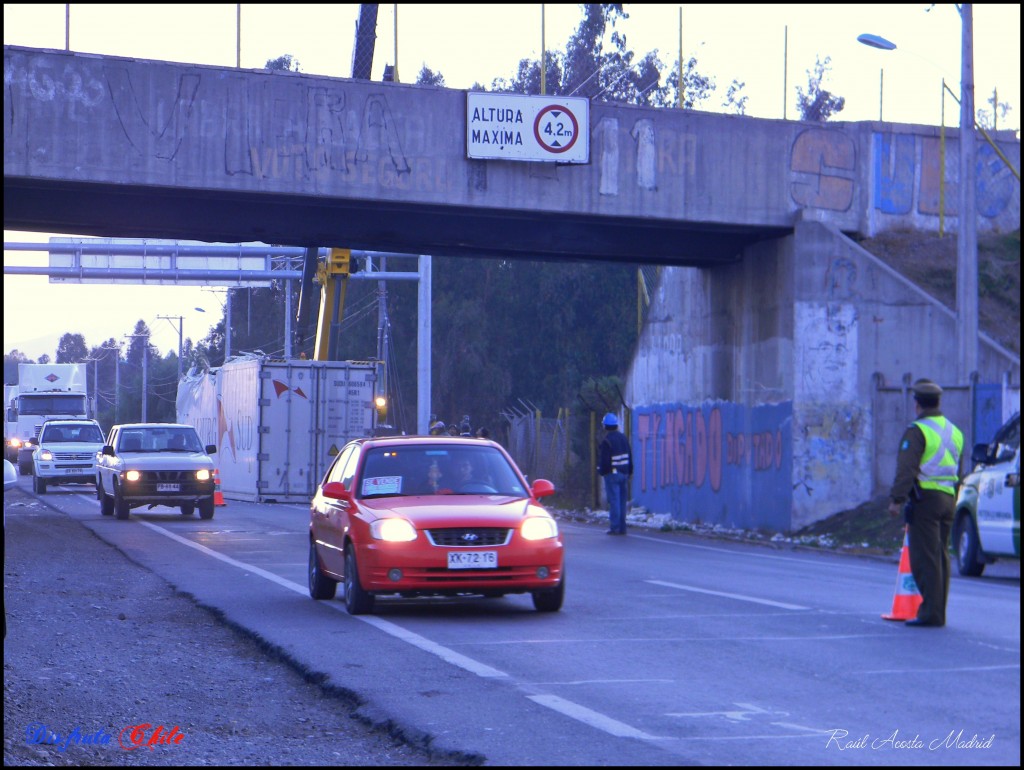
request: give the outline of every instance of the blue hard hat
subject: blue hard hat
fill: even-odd
[[[618,427],[618,419],[616,415],[609,412],[604,417],[602,422],[605,427]]]

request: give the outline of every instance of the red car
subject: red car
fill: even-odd
[[[313,600],[333,599],[339,582],[343,582],[345,606],[352,615],[372,612],[377,595],[426,596],[532,594],[533,606],[542,613],[560,610],[564,595],[564,546],[555,520],[537,501],[555,492],[552,482],[538,478],[531,486],[503,447],[492,441],[470,437],[436,436],[395,436],[358,439],[346,444],[327,471],[311,503],[308,585]]]

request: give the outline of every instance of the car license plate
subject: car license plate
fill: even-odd
[[[480,552],[448,552],[448,569],[474,569],[495,568],[498,566],[497,551],[484,551]]]
[[[177,483],[157,483],[156,488],[156,492],[176,492],[180,491],[180,485]]]
[[[64,469],[63,472],[66,475],[72,475],[80,473],[80,471],[76,469]]]

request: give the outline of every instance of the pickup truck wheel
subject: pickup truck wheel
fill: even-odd
[[[982,574],[985,564],[981,557],[980,544],[973,518],[966,512],[959,516],[956,526],[955,535],[956,551],[959,575],[976,577]]]
[[[123,498],[120,484],[114,481],[114,500],[113,502],[116,519],[125,520],[129,519],[130,508],[128,504]]]
[[[181,514],[185,516],[189,516],[193,515],[196,506],[192,503],[184,503],[180,505],[180,510]]]
[[[33,475],[33,490],[38,494],[45,494],[47,487],[47,482],[43,479],[37,476],[38,475]]]
[[[208,498],[200,499],[198,504],[200,519],[212,519],[214,515],[215,509],[214,501],[212,497]]]
[[[112,498],[104,492],[103,484],[101,480],[98,480],[97,485],[97,492],[101,505],[101,514],[105,516],[113,515],[114,511],[114,502]]]
[[[329,600],[334,598],[336,594],[337,582],[325,576],[322,572],[315,544],[311,539],[310,544],[308,574],[308,587],[311,598],[315,600]]]

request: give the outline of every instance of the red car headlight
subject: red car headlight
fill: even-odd
[[[546,517],[528,517],[522,524],[520,528],[520,534],[526,540],[539,540],[553,538],[557,537],[558,533],[557,524],[553,519]]]
[[[416,530],[410,522],[404,519],[394,518],[385,518],[374,521],[370,527],[371,536],[375,539],[391,542],[409,542],[415,540],[417,536]]]

